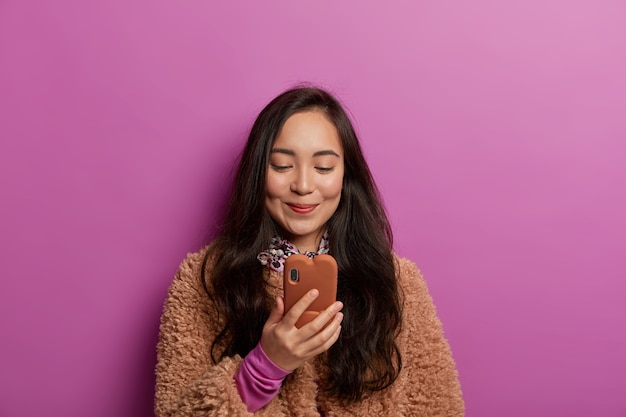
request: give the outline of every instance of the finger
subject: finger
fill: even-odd
[[[338,339],[342,328],[341,326],[341,322],[343,318],[343,313],[337,313],[337,314],[330,324],[315,336],[307,341],[302,347],[308,357],[313,357],[328,350]]]
[[[300,317],[307,309],[310,304],[318,297],[319,293],[318,289],[313,289],[306,294],[292,306],[292,308],[284,315],[283,322],[291,326],[295,326],[295,324]]]
[[[332,336],[337,327],[339,327],[344,315],[340,311],[343,307],[343,302],[337,301],[324,310],[312,321],[300,329],[302,334],[306,337],[306,350],[312,350],[316,349]]]
[[[302,328],[308,327],[313,331],[311,335],[316,334],[326,326],[332,319],[336,317],[337,313],[343,308],[343,303],[339,301],[336,301],[324,310],[313,320]]]

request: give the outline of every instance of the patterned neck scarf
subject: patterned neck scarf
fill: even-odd
[[[268,249],[260,253],[257,257],[261,264],[277,272],[282,272],[284,268],[284,259],[294,254],[299,254],[300,252],[297,247],[287,240],[282,239],[278,236],[274,236],[271,241]],[[312,258],[319,254],[327,254],[329,250],[328,234],[324,233],[320,242],[318,252],[313,252],[305,251],[303,254],[310,258]]]

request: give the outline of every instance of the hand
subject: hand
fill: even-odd
[[[304,296],[284,315],[284,302],[282,297],[277,297],[276,304],[272,310],[269,317],[264,326],[261,341],[261,345],[268,358],[280,367],[288,371],[293,371],[315,356],[328,350],[337,340],[340,334],[343,315],[340,311],[343,307],[342,302],[336,302],[323,311],[312,321],[299,329],[295,326],[297,321],[319,294],[318,290],[312,290]]]

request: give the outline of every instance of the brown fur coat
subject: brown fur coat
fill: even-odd
[[[464,416],[464,406],[454,362],[431,298],[421,274],[412,262],[405,259],[397,259],[397,275],[404,294],[404,313],[402,330],[398,338],[398,345],[402,353],[403,368],[398,378],[390,388],[372,395],[359,403],[343,406],[319,389],[316,382],[324,372],[318,361],[313,360],[305,364],[286,379],[278,395],[254,415],[267,417],[294,416],[320,416],[320,409],[327,417],[352,416],[366,417],[409,416]],[[184,260],[170,288],[161,320],[158,354],[155,410],[158,417],[250,416],[237,391],[233,377],[242,360],[239,356],[224,359],[217,364],[213,364],[209,355],[211,342],[219,329],[215,309],[203,289],[200,278],[201,265],[206,249],[190,255]],[[282,280],[280,274],[268,270],[270,284],[277,294],[282,292]]]

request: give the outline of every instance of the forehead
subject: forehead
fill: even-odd
[[[296,113],[289,117],[281,129],[273,145],[274,148],[286,148],[305,151],[311,149],[318,150],[323,148],[335,150],[338,154],[342,150],[341,141],[337,129],[324,113],[320,111],[315,110]]]

